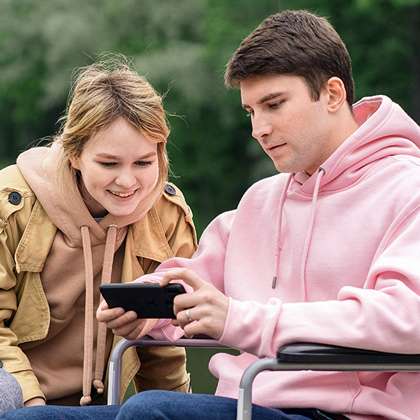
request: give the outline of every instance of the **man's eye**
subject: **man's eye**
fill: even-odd
[[[286,101],[282,100],[280,101],[273,102],[268,104],[268,107],[271,109],[277,109]]]

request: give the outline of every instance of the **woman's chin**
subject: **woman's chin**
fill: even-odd
[[[132,204],[123,206],[108,206],[106,209],[108,213],[109,214],[115,217],[123,217],[131,215],[136,209],[138,207],[139,203],[134,203],[136,204]]]

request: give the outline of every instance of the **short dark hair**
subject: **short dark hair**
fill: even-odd
[[[244,39],[227,64],[225,75],[225,84],[229,87],[237,87],[241,81],[255,75],[278,74],[291,74],[303,77],[307,84],[313,99],[318,101],[321,88],[330,77],[338,77],[343,81],[347,95],[347,102],[351,106],[354,99],[354,83],[352,75],[351,58],[343,41],[327,19],[304,10],[286,10],[279,13],[269,16],[249,35]]]

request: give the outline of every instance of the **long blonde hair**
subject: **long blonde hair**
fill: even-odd
[[[154,198],[158,189],[161,193],[168,178],[169,163],[166,148],[166,142],[170,132],[162,102],[162,98],[154,89],[147,80],[131,68],[126,58],[121,55],[113,55],[78,70],[69,97],[65,116],[61,118],[61,128],[54,140],[62,145],[62,159],[59,163],[59,176],[68,168],[73,171],[69,160],[80,156],[86,143],[99,130],[107,126],[119,117],[123,117],[151,141],[157,143],[157,149],[159,172],[158,181],[155,188],[149,196]]]

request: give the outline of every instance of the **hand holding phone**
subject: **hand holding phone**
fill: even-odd
[[[113,283],[100,285],[100,291],[105,300],[110,308],[121,307],[126,311],[136,311],[138,318],[176,319],[173,309],[173,303],[174,299],[178,294],[185,293],[185,288],[180,283],[171,283],[163,287],[156,283]]]

